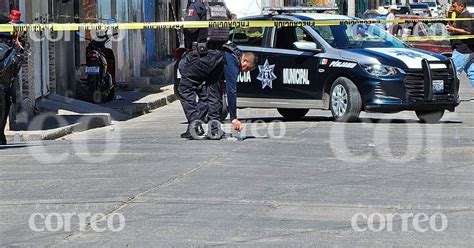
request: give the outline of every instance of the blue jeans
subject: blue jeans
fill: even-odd
[[[474,62],[471,58],[471,54],[466,54],[460,53],[456,50],[454,50],[452,54],[452,59],[457,72],[459,78],[461,74],[464,70],[465,71],[471,83],[472,87],[474,87]]]

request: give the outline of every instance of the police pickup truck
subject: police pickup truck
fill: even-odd
[[[427,123],[437,123],[443,116],[446,110],[453,112],[460,102],[458,94],[459,84],[452,61],[444,56],[425,51],[414,49],[381,29],[377,25],[367,24],[350,24],[346,25],[322,25],[298,27],[246,27],[233,29],[229,37],[244,51],[254,52],[259,58],[258,69],[250,73],[240,73],[238,80],[238,108],[277,108],[281,115],[292,120],[304,117],[310,109],[321,109],[330,110],[336,121],[347,122],[357,120],[361,111],[388,113],[404,111],[415,111],[420,120]],[[346,16],[311,13],[264,15],[242,19],[247,21],[258,20],[295,21],[320,20],[354,20]]]

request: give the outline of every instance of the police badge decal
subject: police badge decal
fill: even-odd
[[[275,65],[270,65],[268,59],[267,59],[264,64],[265,65],[259,65],[259,70],[260,72],[257,78],[259,80],[262,82],[262,89],[264,89],[268,86],[271,89],[274,87],[272,86],[273,80],[277,79],[277,77],[274,73],[274,71]]]

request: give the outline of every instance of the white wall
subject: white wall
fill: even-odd
[[[281,6],[285,5],[283,0],[229,0],[225,0],[225,2],[228,8],[239,18],[247,16],[258,15],[262,14],[262,8],[264,7]]]
[[[247,16],[258,15],[262,13],[261,10],[261,0],[238,0],[240,1],[232,0],[225,0],[226,4],[229,9],[239,18]]]

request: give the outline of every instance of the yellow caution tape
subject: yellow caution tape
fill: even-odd
[[[116,23],[112,24],[96,23],[63,23],[41,24],[0,24],[0,32],[42,32],[49,31],[53,32],[60,31],[90,31],[94,30],[98,31],[109,30],[132,30],[155,29],[175,29],[198,28],[218,28],[222,27],[229,28],[240,28],[245,27],[249,28],[258,27],[291,27],[314,26],[354,25],[355,24],[378,24],[395,23],[399,24],[408,23],[416,23],[421,22],[425,23],[436,22],[448,22],[469,20],[474,21],[474,18],[424,18],[422,19],[377,20],[361,20],[357,19],[343,20],[319,20],[297,21],[259,20],[245,21],[236,20],[228,21],[202,21],[180,22],[162,22],[130,23]],[[435,40],[468,39],[474,38],[474,35],[464,35],[462,36],[441,36],[419,37],[411,37],[401,38],[401,40],[408,41]]]
[[[398,23],[436,22],[449,22],[454,20],[458,21],[467,20],[474,20],[474,18],[460,18],[456,19],[446,18],[442,19],[432,18],[426,18],[424,19],[411,19],[389,20],[320,20],[298,21],[280,21],[276,20],[250,21],[202,21],[180,22],[159,22],[137,23],[117,23],[113,24],[93,23],[63,23],[41,24],[0,24],[0,32],[20,31],[27,32],[58,31],[98,30],[130,30],[153,29],[171,29],[194,28],[211,28],[226,27],[230,28],[249,27],[290,27],[313,26],[351,25],[352,24],[375,24]]]

